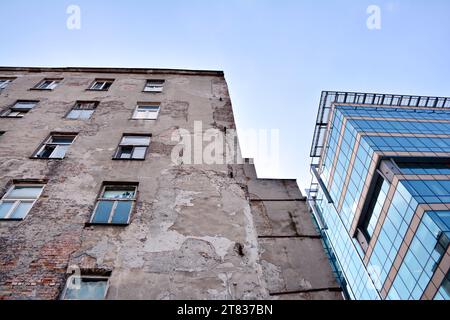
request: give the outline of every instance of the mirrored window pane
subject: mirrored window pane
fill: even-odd
[[[136,147],[135,149],[134,147],[133,158],[134,159],[145,159],[145,157],[147,149],[146,147]]]
[[[68,280],[73,282],[67,286],[64,299],[69,300],[104,300],[107,288],[107,279],[98,279],[82,278],[81,281],[72,278]],[[77,284],[79,284],[79,288],[77,288]]]
[[[58,144],[71,144],[73,141],[75,137],[73,136],[52,136],[51,139],[51,143]]]
[[[122,140],[121,145],[149,145],[150,143],[150,137],[142,136],[124,136]]]
[[[107,223],[109,222],[109,218],[113,207],[114,202],[110,201],[99,201],[92,222],[95,223]]]
[[[103,196],[103,198],[108,199],[133,199],[135,196],[135,188],[124,188],[106,187]]]
[[[131,211],[132,203],[131,201],[120,201],[119,203],[118,201],[112,221],[113,224],[127,224],[128,222],[129,216]]]
[[[11,215],[10,218],[15,219],[24,219],[27,215],[31,209],[33,204],[32,202],[20,202],[20,203]]]
[[[0,219],[4,219],[13,207],[14,203],[8,202],[0,202]]]
[[[81,114],[81,110],[71,110],[67,116],[66,118],[71,119],[79,119]]]
[[[56,146],[56,147],[51,155],[51,158],[60,159],[64,158],[67,151],[69,147],[70,146],[65,145],[61,146],[61,145]]]
[[[29,110],[35,107],[37,103],[35,102],[22,101],[18,101],[14,106],[14,109],[20,109]]]
[[[8,194],[6,198],[11,199],[37,199],[39,196],[41,192],[43,187],[41,186],[36,187],[22,186],[15,186],[13,190]]]

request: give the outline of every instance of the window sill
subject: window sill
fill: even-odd
[[[1,119],[21,119],[25,117],[17,116],[0,116]]]
[[[130,225],[130,223],[125,224],[121,224],[105,223],[97,223],[87,222],[89,223],[85,223],[85,227],[122,227],[122,228],[126,227]]]
[[[35,160],[55,160],[60,161],[66,159],[64,158],[48,158],[34,157],[35,156],[31,157],[28,159]]]
[[[6,218],[2,218],[1,217],[0,222],[17,222],[24,221],[24,218],[10,218],[4,219]]]
[[[124,159],[116,158],[112,158],[113,161],[139,161],[141,162],[147,160],[145,159]]]
[[[86,89],[86,91],[99,92],[107,92],[110,90],[108,89],[109,90],[97,89]]]
[[[55,89],[48,89],[36,88],[32,88],[29,90],[34,91],[52,91]]]

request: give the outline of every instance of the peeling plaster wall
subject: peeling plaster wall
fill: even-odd
[[[295,180],[273,179],[258,179],[253,165],[247,163],[243,168],[243,174],[248,178],[248,196],[258,238],[259,250],[259,262],[262,267],[263,279],[271,299],[284,299],[307,300],[313,299],[338,300],[342,299],[341,290],[332,272],[330,264],[324,252],[321,238],[306,204],[306,198],[302,196]]]
[[[316,235],[309,216],[302,206],[270,202],[259,204],[251,199],[268,199],[303,198],[298,188],[290,183],[258,181],[248,165],[174,165],[171,160],[171,153],[176,143],[171,141],[172,133],[179,128],[194,130],[194,121],[202,121],[204,131],[214,127],[223,130],[235,128],[231,103],[225,79],[221,73],[207,72],[181,72],[109,73],[43,69],[38,72],[0,69],[0,76],[18,78],[0,94],[0,111],[18,100],[40,100],[40,104],[22,119],[0,118],[0,131],[7,131],[0,139],[0,197],[4,194],[13,179],[38,179],[48,181],[43,193],[23,222],[0,221],[0,299],[58,299],[65,285],[68,266],[77,265],[84,272],[111,273],[107,299],[285,299],[335,298],[325,292],[304,292],[275,297],[270,293],[284,289],[313,288],[320,286],[332,286],[331,271],[325,268],[314,277],[314,263],[326,264],[318,241],[298,240],[301,246],[306,245],[306,258],[290,261],[289,255],[283,257],[286,261],[278,265],[274,259],[279,246],[289,248],[296,254],[296,242],[272,242],[261,239],[261,235],[298,234]],[[121,227],[87,225],[104,181],[133,182],[139,183],[137,203],[129,226]],[[151,133],[152,141],[146,162],[111,161],[123,133]],[[62,161],[29,159],[36,149],[51,132],[78,132],[77,138]],[[63,119],[77,100],[98,100],[100,104],[90,120],[80,121]],[[137,102],[161,102],[161,112],[157,121],[142,121],[130,120]],[[29,90],[45,77],[65,79],[53,92]],[[85,91],[95,78],[112,78],[116,80],[108,92]],[[164,93],[154,94],[141,92],[147,79],[166,79]]]

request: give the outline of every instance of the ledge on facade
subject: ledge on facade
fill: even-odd
[[[225,72],[217,70],[199,70],[177,69],[153,68],[128,68],[106,67],[20,67],[0,66],[0,72],[28,72],[32,73],[51,72],[69,72],[92,73],[105,73],[128,74],[166,74],[189,75],[218,76],[223,77]]]

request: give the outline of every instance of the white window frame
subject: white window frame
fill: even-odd
[[[163,92],[165,84],[165,80],[161,80],[157,79],[151,80],[152,79],[148,80],[147,80],[143,91],[146,92],[160,93]]]
[[[78,135],[74,134],[53,133],[44,141],[44,142],[38,150],[39,151],[35,152],[34,158],[41,159],[55,159],[60,160],[64,159],[68,150],[68,147],[64,154],[64,157],[52,157],[52,154],[56,152],[58,146],[71,146],[75,141]],[[53,136],[54,137],[73,137],[73,139],[71,143],[52,143]],[[56,146],[50,157],[39,157],[38,155],[42,152],[44,151],[47,146]]]
[[[158,119],[161,107],[159,103],[138,103],[133,114],[133,120],[156,120]],[[145,107],[158,107],[157,111],[139,111],[139,109]],[[146,116],[142,118],[137,116],[143,112]]]
[[[131,220],[131,216],[136,204],[137,199],[138,185],[133,184],[129,184],[122,183],[124,184],[104,184],[100,194],[96,201],[96,204],[90,220],[90,224],[96,225],[100,225],[104,224],[108,225],[112,225],[112,221],[119,202],[131,202],[131,205],[127,221],[125,225],[129,225]],[[134,188],[134,198],[123,199],[103,198],[106,188],[110,187],[119,188]],[[97,223],[93,222],[100,202],[107,202],[113,202],[113,205],[109,214],[108,223]]]
[[[4,218],[0,218],[0,221],[5,220],[17,220],[21,221],[26,218],[36,202],[41,196],[46,185],[44,184],[40,184],[16,183],[11,186],[3,197],[0,201],[0,204],[7,203],[13,203],[11,208],[5,216]],[[36,188],[40,186],[41,190],[39,194],[36,198],[29,198],[9,199],[7,198],[12,192],[16,187],[25,187]],[[11,216],[19,206],[22,203],[31,203],[31,207],[23,218],[18,218],[10,219]]]
[[[145,160],[148,153],[149,148],[151,144],[152,136],[143,134],[142,135],[136,134],[124,134],[121,139],[118,147],[116,151],[113,159],[116,160],[137,161],[143,161]],[[126,137],[137,137],[148,138],[148,142],[149,141],[147,145],[141,144],[127,144],[123,142]],[[119,156],[122,152],[121,153],[122,148],[132,147],[132,150],[130,158],[123,158]],[[133,158],[134,153],[136,148],[146,148],[145,153],[143,158]]]
[[[110,277],[106,276],[96,276],[94,275],[90,276],[80,275],[79,278],[82,279],[104,280],[106,280],[106,286],[104,295],[102,300],[106,299],[110,284]],[[73,278],[78,276],[72,275],[66,281],[63,292],[62,292],[60,300],[71,301],[87,301],[87,299],[81,300],[83,299],[66,299],[66,295],[68,290],[69,283]]]
[[[0,78],[0,90],[6,89],[10,84],[13,80],[14,79]]]
[[[77,101],[70,111],[67,114],[65,118],[69,120],[86,120],[90,119],[97,108],[99,103],[96,101]],[[83,118],[79,117],[75,118],[69,118],[69,117],[72,112],[73,111],[92,111],[89,118]],[[86,104],[92,105],[91,109],[83,108],[79,106],[83,104],[88,105]]]
[[[109,79],[97,79],[96,78],[89,88],[89,90],[96,91],[105,91],[109,90],[112,85],[114,81],[115,80]],[[99,84],[102,83],[100,88],[94,88],[98,85],[96,84]],[[108,85],[106,84],[110,84],[107,89],[104,88]]]
[[[54,90],[58,86],[61,81],[60,79],[44,79],[40,82],[39,82],[35,88],[35,89],[40,90]],[[44,87],[44,85],[47,81],[48,82],[50,83],[48,85]]]
[[[3,111],[0,115],[0,117],[15,118],[22,118],[29,112],[34,109],[38,105],[39,101],[27,100],[17,100],[12,106]],[[20,103],[30,104],[34,104],[33,107],[29,108],[30,109],[23,108],[19,108],[15,107]]]

